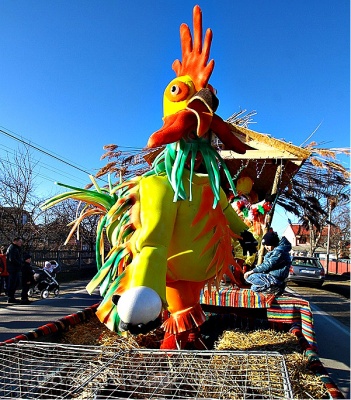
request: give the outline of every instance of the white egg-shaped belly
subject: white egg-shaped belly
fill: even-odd
[[[160,296],[151,288],[144,286],[138,286],[130,289],[123,293],[117,304],[117,310],[120,317],[123,322],[135,325],[142,323],[145,324],[156,319],[160,314],[162,307],[162,302]]]

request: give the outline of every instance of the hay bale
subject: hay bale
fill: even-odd
[[[214,350],[267,351],[276,351],[284,356],[295,400],[310,398],[326,399],[330,398],[329,394],[321,379],[312,372],[309,367],[307,358],[303,355],[297,339],[294,334],[282,332],[271,330],[273,329],[248,331],[237,329],[222,332],[222,336],[218,339],[214,346]],[[80,345],[114,346],[125,349],[142,348],[156,349],[160,347],[160,343],[164,333],[161,329],[157,329],[147,334],[133,335],[120,335],[107,329],[94,315],[89,321],[75,326],[70,329],[61,336],[60,343],[66,343]],[[259,370],[254,374],[250,377],[252,381],[258,382],[260,378]]]
[[[330,398],[329,392],[323,383],[321,379],[310,370],[307,358],[303,355],[297,339],[292,333],[287,333],[275,331],[270,329],[266,330],[244,331],[236,329],[229,331],[225,331],[215,344],[215,350],[222,350],[263,351],[276,351],[283,355],[285,360],[295,400],[296,399],[304,399],[308,398],[321,399],[326,399]]]

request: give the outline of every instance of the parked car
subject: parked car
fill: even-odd
[[[287,281],[294,282],[298,284],[308,284],[308,285],[321,287],[325,280],[325,273],[324,268],[318,258],[311,257],[297,256],[292,257],[292,264],[289,271],[289,275]]]

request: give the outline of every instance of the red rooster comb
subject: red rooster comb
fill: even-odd
[[[193,81],[197,91],[207,86],[210,77],[214,68],[214,60],[208,62],[209,58],[210,48],[212,40],[212,32],[210,28],[206,30],[203,46],[202,45],[202,13],[200,8],[197,4],[193,10],[194,43],[188,25],[184,24],[180,25],[180,34],[182,53],[182,61],[175,60],[172,67],[178,77],[180,76],[189,75]]]

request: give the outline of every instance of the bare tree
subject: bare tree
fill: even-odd
[[[70,231],[69,224],[75,216],[76,202],[68,201],[59,204],[45,211],[42,216],[40,225],[37,227],[40,231],[40,239],[37,244],[37,249],[54,250],[59,250],[63,246]],[[76,243],[72,241],[70,246],[75,248]]]
[[[37,236],[36,221],[41,212],[40,207],[41,199],[37,197],[35,181],[36,179],[35,167],[37,163],[33,158],[27,145],[17,149],[12,157],[8,152],[4,158],[0,158],[0,232],[1,242],[8,243],[12,240],[14,236],[20,236],[24,238],[29,246],[30,246]]]
[[[71,199],[65,201],[57,204],[51,208],[45,210],[40,228],[40,232],[41,242],[37,248],[44,248],[47,250],[60,250],[67,249],[95,251],[96,235],[96,231],[99,219],[99,216],[94,215],[86,217],[81,223],[77,232],[67,241],[71,230],[72,221],[74,221],[78,216],[84,204]]]
[[[350,174],[340,163],[336,161],[336,151],[313,148],[311,144],[308,148],[311,150],[312,155],[304,164],[297,174],[292,178],[291,183],[280,195],[277,201],[284,209],[298,216],[303,226],[309,230],[310,234],[310,253],[313,254],[318,246],[324,246],[327,244],[322,240],[325,228],[330,224],[336,225],[336,221],[331,221],[331,212],[336,207],[342,207],[348,204],[350,200],[349,191],[349,182]],[[342,152],[349,155],[349,150],[345,148]]]
[[[57,250],[63,248],[66,239],[71,229],[69,225],[76,217],[78,202],[71,200],[57,205],[51,209],[42,211],[40,205],[46,200],[37,196],[38,176],[36,169],[38,162],[34,160],[29,146],[24,145],[15,150],[13,154],[7,153],[5,157],[0,159],[0,245],[8,245],[16,235],[25,239],[27,249],[36,249]],[[93,216],[86,219],[81,225],[79,238],[73,237],[64,249],[79,249],[86,248],[90,250],[94,248],[96,235],[97,218]]]
[[[333,253],[339,258],[350,258],[350,208],[349,204],[340,204],[342,205],[337,205],[333,211],[332,222],[334,226],[331,227],[330,242],[330,247]]]

